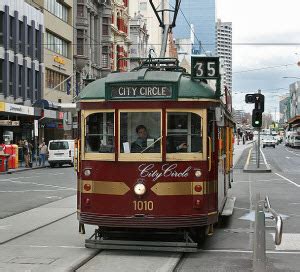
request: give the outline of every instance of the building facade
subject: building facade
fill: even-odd
[[[279,119],[279,123],[282,124],[286,123],[291,117],[290,114],[290,99],[289,95],[287,95],[283,97],[282,96],[279,102],[279,112],[280,114]]]
[[[291,118],[295,117],[296,116],[300,115],[300,81],[298,81],[293,83],[289,85],[290,95],[290,103],[291,109],[290,107]]]
[[[113,0],[111,4],[112,4],[112,14],[111,19],[112,17],[111,25],[112,29],[111,34],[112,41],[111,46],[111,70],[114,71],[116,70],[121,71],[127,71],[129,67],[129,61],[121,58],[129,58],[130,43],[131,44],[129,37],[130,37],[129,30],[130,32],[129,17],[129,0]]]
[[[148,56],[148,42],[149,36],[144,16],[139,12],[140,13],[135,14],[134,15],[130,20],[130,38],[131,42],[130,51],[130,57],[133,58],[147,58]],[[130,69],[134,68],[138,66],[138,61],[131,60],[130,63]]]
[[[75,42],[76,40],[75,53],[75,59],[76,81],[78,85],[77,88],[81,88],[84,79],[95,79],[103,77],[111,72],[111,65],[110,61],[112,37],[111,25],[112,21],[112,6],[111,1],[101,1],[93,0],[95,1],[79,0],[74,8],[76,31]]]
[[[1,71],[0,76],[0,99],[12,103],[24,104],[30,107],[34,101],[41,98],[42,94],[43,86],[42,82],[43,78],[43,55],[42,40],[44,28],[44,17],[42,13],[24,2],[20,0],[2,0],[0,6],[0,67]]]
[[[222,60],[224,72],[223,79],[223,83],[227,88],[230,93],[232,92],[232,23],[230,22],[221,22],[221,20],[218,20],[216,24],[217,46],[217,54]]]
[[[158,19],[157,19],[155,14],[150,4],[149,0],[130,0],[129,3],[129,13],[132,18],[134,15],[139,13],[144,16],[148,31],[149,37],[148,46],[147,50],[149,54],[149,49],[152,49],[152,57],[159,57],[161,49],[162,37],[162,28],[160,28]],[[169,8],[169,0],[153,0],[153,4],[160,9]],[[170,23],[169,17],[170,13],[165,13],[165,23]],[[169,45],[166,52],[166,56],[169,56]]]
[[[181,1],[181,11],[179,11],[178,16],[176,22],[176,26],[173,31],[176,39],[188,38],[191,30],[191,24],[195,25],[194,26],[194,42],[192,50],[192,54],[199,54],[216,55],[216,36],[215,31],[216,15],[215,0],[205,0],[207,1],[199,0],[190,0],[188,1]],[[174,0],[170,1],[170,2],[173,7],[175,1]]]
[[[21,139],[26,139],[31,140],[32,136],[34,119],[39,118],[40,113],[31,105],[42,97],[43,91],[44,65],[43,48],[44,16],[42,12],[34,8],[22,0],[2,0],[0,3],[0,142],[10,143],[11,142],[17,143]]]

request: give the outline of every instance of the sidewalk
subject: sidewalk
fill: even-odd
[[[48,161],[47,163],[46,161],[45,166],[42,166],[36,165],[36,162],[33,162],[33,164],[31,168],[25,168],[25,166],[21,164],[21,166],[15,169],[10,169],[6,172],[0,172],[0,175],[10,174],[20,172],[31,170],[41,169],[44,168],[49,167]]]

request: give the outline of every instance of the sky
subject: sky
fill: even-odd
[[[276,118],[278,119],[279,101],[281,95],[288,93],[289,85],[298,80],[291,78],[286,79],[282,77],[299,77],[300,81],[300,68],[297,64],[300,59],[300,0],[216,0],[216,4],[217,18],[224,22],[232,22],[233,48],[233,106],[237,109],[243,109],[247,112],[252,111],[253,105],[244,103],[244,97],[246,93],[253,93],[260,89],[265,96],[265,112],[270,113],[274,116],[277,112]],[[267,46],[257,45],[253,45],[253,43],[265,43],[272,44]],[[276,68],[262,69],[260,68],[280,66]],[[245,45],[245,43],[252,43],[252,45]]]

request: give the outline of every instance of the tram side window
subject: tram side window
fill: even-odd
[[[95,113],[90,115],[86,119],[86,132],[85,151],[91,153],[114,153],[114,113]]]
[[[120,115],[120,153],[160,153],[161,139],[161,112],[122,112]]]
[[[183,153],[202,152],[202,122],[201,117],[197,114],[189,112],[173,112],[167,114],[167,153],[174,153],[179,152]]]

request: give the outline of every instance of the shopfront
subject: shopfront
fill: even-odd
[[[33,141],[33,125],[35,117],[34,108],[26,106],[15,104],[0,102],[0,141],[8,144],[11,143],[17,143],[21,140],[25,139],[29,141]]]

